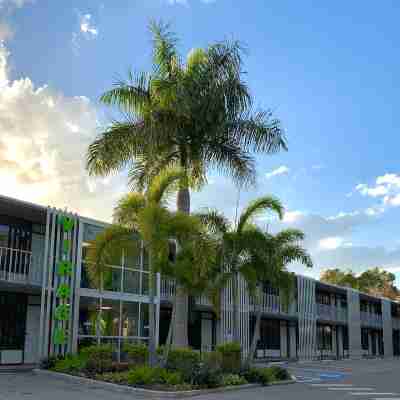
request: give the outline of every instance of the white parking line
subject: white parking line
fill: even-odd
[[[326,383],[322,384],[313,384],[310,386],[323,387],[337,387],[350,388],[354,385],[350,384],[341,384],[329,383]]]
[[[341,391],[347,391],[350,389],[347,387],[329,387],[326,389],[330,390]],[[359,392],[363,391],[367,392],[368,391],[370,392],[376,389],[370,388],[353,388],[353,387],[349,390],[359,391]]]
[[[400,398],[398,397],[394,398],[392,397],[388,398],[384,398],[378,397],[380,398],[375,398],[372,400],[400,400]]]
[[[390,396],[394,396],[398,394],[396,393],[387,393],[369,392],[351,392],[348,394],[353,395],[364,395],[373,396],[371,395],[378,396],[383,396],[381,395]]]

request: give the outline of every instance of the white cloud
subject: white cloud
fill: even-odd
[[[82,14],[81,12],[77,11],[78,19],[78,30],[72,33],[72,46],[75,53],[78,53],[82,45],[82,41],[87,41],[95,39],[99,33],[98,27],[94,23],[92,15],[89,13]]]
[[[95,108],[88,98],[82,96],[68,97],[47,86],[35,87],[34,83],[27,77],[16,80],[10,80],[7,71],[9,53],[4,45],[0,47],[0,131],[0,194],[18,198],[45,205],[50,205],[63,208],[67,205],[70,210],[99,219],[109,219],[117,197],[125,188],[125,182],[120,178],[113,178],[106,180],[89,178],[85,170],[85,154],[88,144],[95,138],[98,115]]]
[[[25,4],[29,3],[33,3],[33,0],[0,0],[0,9],[5,8],[9,8],[7,9],[14,8],[20,8],[24,6]]]
[[[287,223],[293,223],[300,218],[305,215],[303,212],[299,211],[288,211],[286,212],[285,213],[282,222]]]
[[[344,239],[341,237],[326,237],[328,238],[321,239],[319,242],[319,247],[323,250],[329,250],[336,249],[339,247],[344,243]]]
[[[281,166],[277,168],[270,172],[265,174],[265,175],[267,179],[271,179],[272,177],[282,175],[286,175],[289,173],[290,169],[286,166]]]

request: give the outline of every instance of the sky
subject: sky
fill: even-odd
[[[268,2],[264,0],[235,1],[231,0],[70,0],[66,2],[50,0],[0,0],[0,194],[46,205],[69,209],[100,220],[110,220],[112,209],[119,197],[128,190],[125,174],[103,178],[89,178],[85,170],[86,148],[115,113],[99,105],[99,96],[130,70],[149,70],[151,66],[151,37],[147,28],[151,19],[169,22],[179,38],[179,50],[184,56],[193,48],[206,46],[224,39],[237,39],[246,47],[245,76],[258,108],[272,110],[274,116],[281,119],[288,141],[290,151],[271,156],[257,156],[258,186],[239,193],[230,179],[210,171],[208,184],[201,192],[192,194],[192,209],[217,208],[233,218],[238,203],[239,211],[252,199],[268,193],[279,197],[287,209],[284,221],[278,222],[269,214],[260,219],[259,224],[273,231],[293,226],[305,231],[305,245],[314,258],[314,269],[306,271],[301,266],[292,266],[294,271],[317,277],[326,268],[352,269],[358,272],[377,266],[393,271],[400,279],[400,187],[398,95],[400,84],[400,56],[398,49],[400,6],[399,1],[366,2],[361,0],[328,2],[279,0]]]

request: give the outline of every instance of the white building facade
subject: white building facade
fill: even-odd
[[[148,289],[148,269],[144,251],[139,256],[128,249],[115,256],[112,263],[99,282],[93,279],[85,262],[85,254],[90,243],[104,228],[106,224],[51,208],[46,208],[0,196],[0,364],[36,363],[42,358],[50,355],[72,353],[87,345],[104,343],[112,344],[117,359],[123,358],[123,344],[148,340],[148,312],[150,300]],[[285,308],[276,289],[265,285],[262,308],[263,314],[256,353],[258,359],[306,359],[378,356],[391,357],[400,355],[400,305],[386,299],[377,298],[349,289],[326,284],[301,276],[297,276],[293,302]],[[222,295],[221,309],[217,316],[207,298],[189,298],[189,345],[200,351],[210,351],[218,344],[231,341],[233,325],[232,288],[227,286]],[[166,339],[171,313],[174,284],[158,277],[155,301],[158,316],[156,330],[158,343],[163,344]],[[246,290],[245,281],[239,282],[240,341],[245,352],[249,349],[255,323],[254,305]],[[66,215],[73,221],[73,228],[68,234],[70,245],[67,256],[72,266],[71,274],[66,277],[59,277],[58,266],[63,257],[63,230],[59,220]],[[60,301],[56,292],[60,284],[68,284],[70,291],[67,302],[69,314],[62,322],[66,340],[60,344],[55,334],[60,323],[55,314]]]

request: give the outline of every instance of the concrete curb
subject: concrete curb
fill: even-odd
[[[220,393],[266,387],[259,384],[249,384],[236,386],[232,386],[212,389],[206,389],[186,391],[159,391],[123,385],[77,376],[47,370],[35,369],[32,371],[36,374],[50,376],[59,379],[65,379],[79,383],[106,388],[120,392],[139,393],[163,396],[169,398],[180,398],[193,397],[206,394]],[[285,381],[275,382],[270,385],[270,386],[291,384],[296,382],[296,378],[291,377],[295,379]]]

